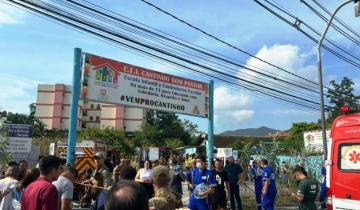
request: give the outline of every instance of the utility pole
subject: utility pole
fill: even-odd
[[[320,92],[320,105],[321,117],[322,135],[323,141],[324,155],[324,159],[327,160],[327,156],[328,152],[326,134],[326,128],[325,115],[324,104],[323,87],[322,66],[321,47],[330,26],[337,12],[344,6],[352,2],[356,3],[355,4],[355,16],[356,14],[356,5],[358,5],[358,0],[346,0],[346,1],[339,5],[336,9],[331,16],[331,17],[326,26],[326,28],[318,42],[317,50],[318,52],[318,63],[317,61],[318,69],[319,88]]]

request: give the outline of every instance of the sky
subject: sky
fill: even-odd
[[[197,76],[181,70],[133,53],[128,50],[110,44],[99,39],[48,20],[0,1],[0,60],[2,64],[0,68],[0,109],[13,112],[28,113],[28,105],[36,101],[37,84],[72,83],[73,49],[78,46],[87,52],[131,64],[162,72],[190,78],[197,78]],[[222,39],[261,58],[304,77],[317,81],[316,58],[316,44],[308,38],[261,7],[253,1],[237,0],[219,1],[197,0],[148,0],[156,5]],[[220,83],[215,83],[215,132],[219,133],[228,130],[265,126],[281,130],[289,129],[293,123],[317,121],[320,117],[320,113],[286,103],[238,88],[234,88]],[[250,65],[265,68],[268,72],[279,75],[285,74],[206,36],[158,11],[139,0],[116,1],[102,0],[93,3],[127,17],[197,45]],[[339,59],[327,51],[323,51],[323,76],[325,85],[329,86],[329,80],[340,81],[345,75],[355,81],[355,92],[359,94],[360,86],[360,78],[359,69]],[[301,19],[308,23],[317,30],[323,31],[326,24],[299,1],[293,1],[290,5],[288,0],[272,0]],[[339,44],[341,48],[349,51],[355,56],[360,56],[360,47],[331,28],[327,37]],[[344,7],[337,16],[344,22],[360,33],[360,19],[355,19],[353,4]],[[184,116],[180,116],[181,119],[188,119],[197,124],[202,131],[206,131],[208,124],[207,119]],[[332,12],[340,2],[333,0],[317,0]],[[256,74],[251,74],[250,79],[254,80],[258,79]]]

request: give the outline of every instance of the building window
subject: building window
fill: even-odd
[[[100,110],[100,104],[97,104],[97,108],[95,109]]]
[[[82,116],[87,116],[87,111],[85,109],[82,114]]]
[[[100,121],[100,117],[98,116],[96,116],[96,121],[99,122]]]
[[[93,116],[90,116],[90,121],[93,121]]]
[[[94,108],[94,104],[91,104],[90,107],[92,110]]]
[[[82,123],[82,128],[86,128],[86,123]]]

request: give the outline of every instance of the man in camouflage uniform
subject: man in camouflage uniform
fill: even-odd
[[[130,164],[130,160],[128,159],[123,159],[125,158],[121,159],[120,163],[116,166],[115,167],[113,170],[113,175],[112,173],[113,180],[116,184],[120,179],[120,173],[123,167],[131,165]]]
[[[181,200],[181,196],[174,193],[170,191],[169,187],[170,177],[170,172],[168,168],[160,165],[160,166],[155,167],[153,170],[153,182],[155,194],[155,196],[149,200],[149,207],[153,207],[157,210],[174,210],[183,206]]]
[[[93,187],[91,188],[90,192],[87,192],[87,196],[90,196],[95,202],[92,209],[95,210],[104,210],[105,208],[105,202],[107,191],[110,187],[112,183],[111,178],[111,173],[106,167],[104,162],[105,158],[105,154],[101,152],[97,152],[94,157],[95,162],[96,164],[96,168],[93,174],[91,179],[91,183]]]

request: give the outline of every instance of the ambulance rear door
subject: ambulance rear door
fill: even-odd
[[[334,210],[339,209],[355,210],[360,210],[360,139],[349,139],[345,140],[337,140],[333,142],[333,158],[332,156],[333,163],[331,173],[331,181],[330,186],[332,193],[332,201]]]

